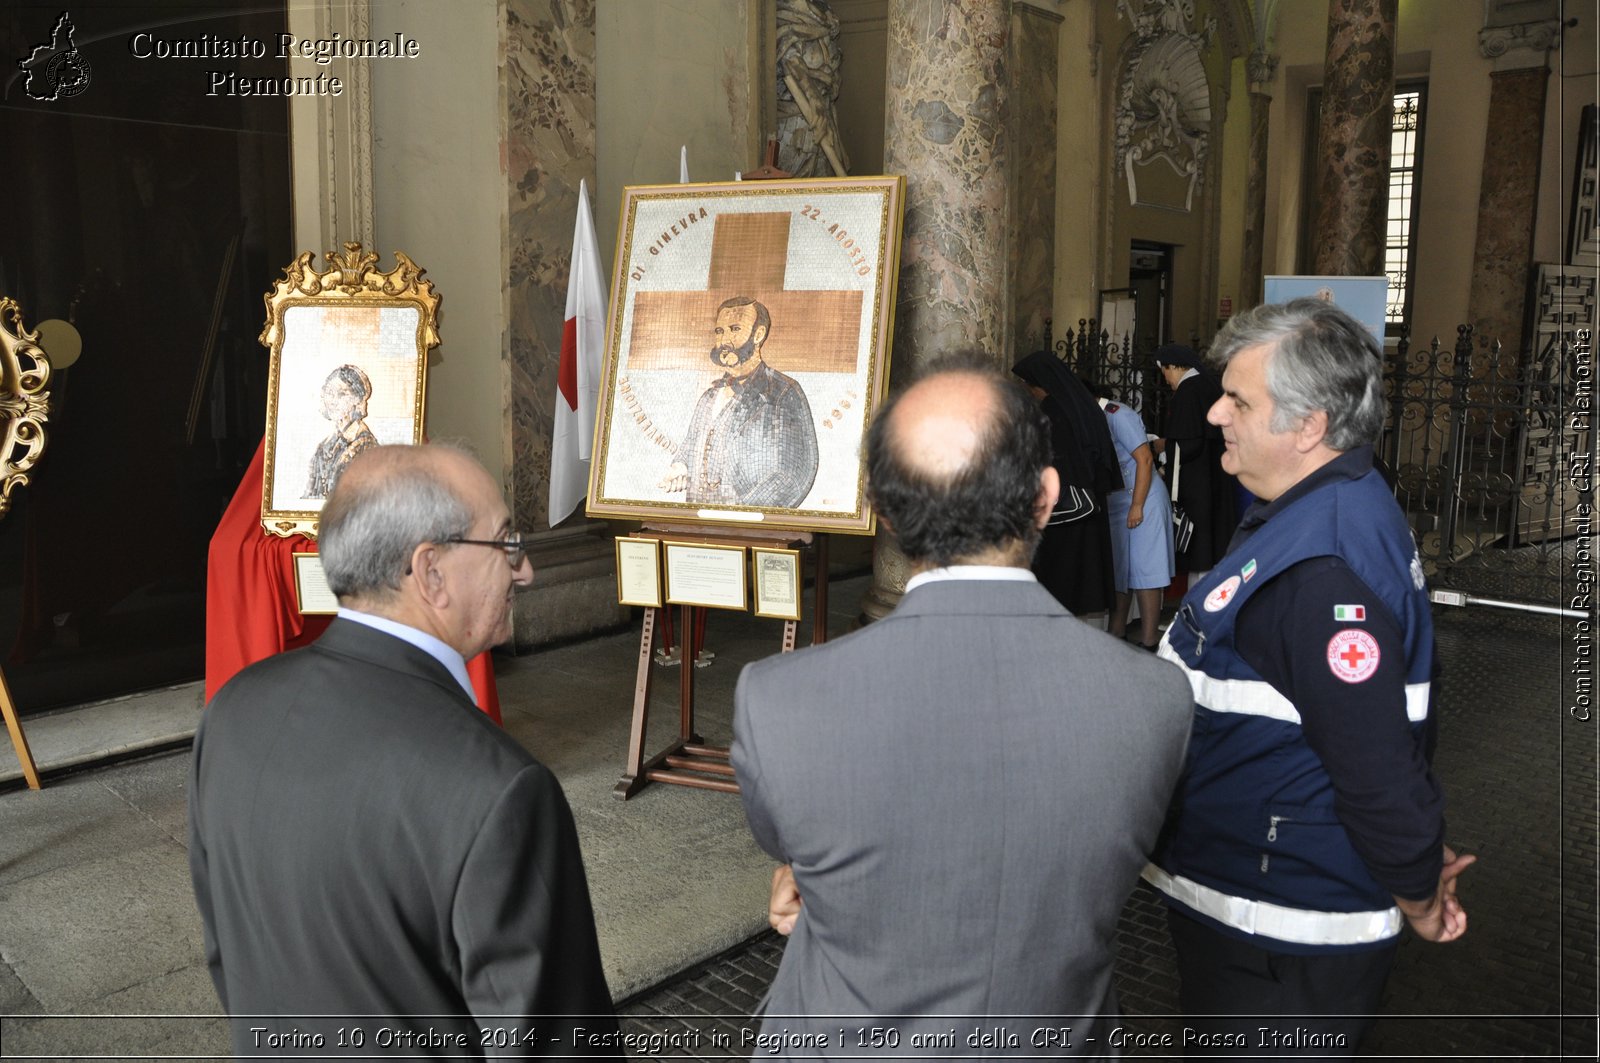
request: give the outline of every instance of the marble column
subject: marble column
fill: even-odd
[[[514,520],[518,528],[537,531],[530,555],[536,575],[534,592],[516,597],[514,640],[519,651],[558,638],[568,638],[614,627],[625,615],[616,602],[612,550],[604,523],[573,516],[559,530],[548,529],[548,490],[554,402],[579,183],[585,177],[594,188],[596,176],[595,67],[595,0],[506,0],[505,58],[501,69],[507,110],[504,151],[508,205],[508,451]]]
[[[1480,34],[1480,52],[1496,64],[1490,75],[1490,94],[1468,313],[1478,338],[1501,341],[1504,352],[1501,362],[1508,374],[1515,371],[1522,344],[1528,269],[1531,263],[1548,77],[1547,52],[1560,41],[1559,22],[1490,26]],[[1548,27],[1549,33],[1537,33],[1540,27]]]
[[[379,251],[374,241],[373,185],[372,74],[370,62],[346,62],[338,72],[345,86],[340,95],[298,95],[290,98],[292,173],[311,177],[293,181],[295,248],[322,253],[356,240],[369,250]],[[371,0],[347,0],[345,4],[286,5],[286,26],[297,38],[326,41],[338,34],[352,40],[371,38]],[[289,60],[289,74],[294,77],[316,77],[330,68],[298,56]]]
[[[1394,86],[1393,71],[1398,0],[1330,0],[1319,139],[1318,212],[1312,236],[1313,270],[1315,274],[1371,276],[1383,274],[1389,178],[1390,143]]]
[[[1010,3],[1006,0],[889,0],[884,172],[905,175],[907,185],[891,376],[902,385],[924,363],[944,352],[978,349],[999,363],[1010,357],[1011,302],[1008,296],[1008,145]],[[874,552],[874,581],[862,604],[863,621],[880,618],[897,603],[908,574],[906,561],[886,533],[880,532]]]
[[[1250,135],[1245,206],[1245,228],[1242,247],[1237,312],[1259,305],[1262,294],[1264,236],[1269,137],[1268,128],[1271,99],[1270,88],[1278,61],[1277,57],[1263,51],[1255,51],[1247,58],[1247,75],[1249,83]]]
[[[1009,144],[1013,145],[1010,190],[1010,275],[1012,340],[1011,357],[1014,361],[1043,346],[1045,322],[1053,313],[1056,216],[1057,161],[1057,78],[1061,15],[1020,1],[1014,5],[1012,20],[1011,84]]]

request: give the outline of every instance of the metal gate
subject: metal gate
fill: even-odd
[[[1471,326],[1462,325],[1453,348],[1442,348],[1437,338],[1415,351],[1403,337],[1391,360],[1385,382],[1391,407],[1380,451],[1397,476],[1396,497],[1410,518],[1431,584],[1439,592],[1509,604],[1524,603],[1550,609],[1574,609],[1562,588],[1583,569],[1593,518],[1592,350],[1587,332],[1563,331],[1541,334],[1527,358],[1508,358],[1499,342],[1475,342]]]

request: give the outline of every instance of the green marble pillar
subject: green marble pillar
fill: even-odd
[[[1269,140],[1269,118],[1272,80],[1278,61],[1275,56],[1257,50],[1247,60],[1250,113],[1250,136],[1246,191],[1245,230],[1243,237],[1237,312],[1259,305],[1262,295],[1264,237]]]
[[[1383,274],[1394,80],[1393,71],[1398,0],[1330,0],[1319,139],[1318,210],[1312,240],[1313,273],[1324,275],[1369,276]]]
[[[1489,110],[1468,313],[1478,337],[1501,342],[1506,352],[1501,361],[1509,368],[1518,364],[1513,354],[1521,350],[1541,160],[1548,68],[1543,65],[1492,72]]]

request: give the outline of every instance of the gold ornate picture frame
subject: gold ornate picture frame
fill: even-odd
[[[862,441],[872,415],[886,394],[903,211],[903,177],[889,176],[632,187],[624,189],[587,513],[601,516],[871,534],[875,521],[866,497]]]
[[[438,343],[437,316],[440,299],[420,268],[402,252],[395,252],[396,267],[388,272],[377,271],[378,255],[346,242],[343,252],[327,252],[328,270],[314,270],[311,251],[300,254],[264,299],[267,313],[260,341],[271,351],[261,513],[262,527],[271,535],[316,537],[318,517],[327,493],[343,467],[360,451],[378,444],[416,444],[423,440],[427,354]]]
[[[0,518],[10,509],[12,491],[29,483],[31,471],[44,451],[50,397],[47,388],[51,375],[51,364],[39,343],[39,333],[25,328],[20,307],[16,301],[8,297],[0,300]]]

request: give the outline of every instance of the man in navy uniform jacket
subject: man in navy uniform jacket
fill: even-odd
[[[1426,940],[1451,942],[1466,931],[1466,915],[1456,895],[1456,878],[1474,857],[1457,857],[1444,842],[1443,797],[1430,769],[1435,724],[1431,706],[1434,642],[1423,572],[1406,520],[1373,464],[1373,445],[1383,421],[1380,348],[1363,326],[1329,303],[1303,300],[1257,308],[1232,320],[1213,345],[1212,360],[1224,366],[1223,395],[1208,412],[1226,442],[1222,466],[1256,496],[1223,559],[1187,596],[1159,651],[1188,675],[1197,706],[1187,763],[1149,880],[1166,895],[1181,977],[1180,1003],[1188,1015],[1238,1015],[1237,1019],[1192,1020],[1200,1041],[1187,1047],[1236,1054],[1351,1054],[1372,1020],[1405,923]]]

